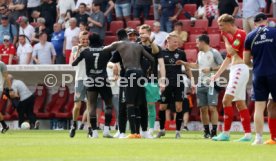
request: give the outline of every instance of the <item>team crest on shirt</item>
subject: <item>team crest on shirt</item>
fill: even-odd
[[[165,102],[166,98],[167,97],[161,97],[162,102]]]
[[[179,58],[179,54],[177,53],[173,56],[177,59]]]
[[[170,60],[169,58],[169,63],[172,64],[176,63],[175,62],[175,61],[172,57]]]
[[[236,39],[233,44],[235,46],[241,45],[240,44],[240,40]]]

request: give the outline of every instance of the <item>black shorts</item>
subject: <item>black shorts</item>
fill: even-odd
[[[85,83],[86,88],[87,86],[87,91],[92,92],[98,92],[103,100],[106,101],[112,99],[112,95],[113,96],[111,88],[109,82],[105,81],[108,79],[104,78],[101,80],[105,80],[103,82],[99,83]]]
[[[125,78],[128,80],[127,84],[123,85],[125,86],[125,94],[126,104],[132,104],[136,106],[142,105],[146,102],[145,89],[143,85],[144,85],[144,82],[140,79],[138,79],[143,77],[143,71],[141,70],[127,70],[125,74]]]
[[[181,84],[180,87],[174,86],[170,86],[170,85],[166,87],[164,91],[161,95],[160,103],[163,104],[169,104],[171,103],[183,101],[184,93],[184,84]]]
[[[267,101],[268,99],[269,93],[271,93],[273,101],[276,101],[276,74],[268,76],[253,76],[253,85],[254,95],[255,101]]]

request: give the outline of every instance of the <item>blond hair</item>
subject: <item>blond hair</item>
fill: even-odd
[[[232,16],[228,14],[224,14],[222,15],[218,18],[218,22],[222,22],[226,23],[235,24],[235,18]]]

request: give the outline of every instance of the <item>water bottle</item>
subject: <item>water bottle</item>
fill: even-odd
[[[208,90],[209,95],[213,95],[214,93],[214,81],[211,81],[209,85],[209,92]]]

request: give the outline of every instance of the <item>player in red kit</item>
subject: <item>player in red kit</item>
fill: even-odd
[[[217,141],[229,141],[230,139],[229,131],[230,131],[234,113],[233,111],[232,102],[235,102],[236,106],[239,111],[242,124],[243,128],[245,132],[245,135],[237,141],[240,142],[244,142],[251,141],[252,137],[251,133],[250,120],[250,115],[245,102],[246,98],[246,89],[247,83],[249,79],[249,68],[245,64],[243,60],[244,43],[245,41],[246,35],[245,31],[239,29],[234,25],[235,21],[234,17],[228,14],[224,14],[219,17],[218,21],[219,27],[222,32],[223,40],[224,40],[227,52],[227,56],[217,73],[212,77],[212,81],[218,79],[228,66],[231,65],[230,70],[229,80],[223,100],[224,114],[224,128],[223,132],[216,137],[213,137],[212,140]]]

